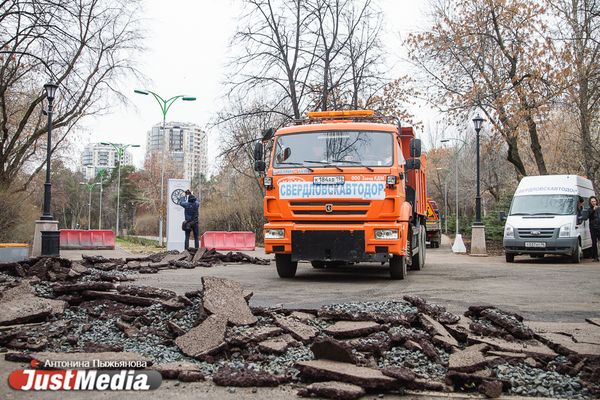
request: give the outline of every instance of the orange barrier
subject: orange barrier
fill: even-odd
[[[106,250],[115,250],[115,233],[110,230],[68,230],[62,229],[60,235],[60,249],[68,250],[83,249]]]
[[[214,248],[217,250],[255,250],[255,235],[251,232],[219,232],[213,231],[211,232],[207,232],[201,236],[201,247],[209,249]]]

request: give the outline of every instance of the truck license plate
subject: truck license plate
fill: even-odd
[[[345,183],[345,177],[343,176],[314,176],[313,179],[313,184],[318,185],[340,185]]]
[[[544,242],[525,242],[525,247],[543,248],[545,248],[546,247],[546,243]]]

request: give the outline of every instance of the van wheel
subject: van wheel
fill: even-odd
[[[582,252],[579,243],[579,241],[578,240],[571,256],[571,262],[574,263],[580,263],[581,258],[581,254]]]
[[[292,278],[295,276],[298,262],[291,260],[291,254],[276,254],[275,256],[277,271],[281,278]]]
[[[325,267],[325,262],[320,260],[312,260],[311,263],[312,267],[315,268],[320,269]]]
[[[407,264],[406,255],[398,256],[400,255],[393,255],[389,262],[390,266],[390,275],[392,279],[402,280],[406,277],[407,273]]]
[[[515,254],[513,253],[505,253],[506,262],[510,262],[510,263],[514,262]]]

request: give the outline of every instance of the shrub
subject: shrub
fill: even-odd
[[[41,216],[42,212],[33,206],[20,195],[1,192],[0,195],[0,242],[5,243],[26,243],[32,246],[35,229],[36,220]]]

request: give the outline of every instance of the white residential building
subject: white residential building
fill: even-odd
[[[197,179],[199,173],[207,176],[208,169],[207,156],[207,152],[208,142],[207,135],[198,125],[189,123],[170,122],[165,125],[166,137],[165,158],[168,157],[178,162],[183,170],[183,178],[192,180]],[[146,157],[154,153],[158,153],[162,158],[163,132],[163,128],[162,124],[156,124],[147,132],[146,153]]]
[[[97,169],[116,166],[119,160],[118,151],[111,145],[104,145],[100,143],[90,143],[84,147],[84,149],[81,154],[81,161],[80,170],[88,181],[89,180],[95,178]],[[121,165],[133,165],[133,155],[127,150],[125,150],[122,156]],[[119,143],[114,143],[119,147],[124,145]]]

